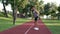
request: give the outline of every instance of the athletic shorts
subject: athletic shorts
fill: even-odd
[[[36,16],[34,20],[37,21],[38,19],[38,15],[37,18]]]

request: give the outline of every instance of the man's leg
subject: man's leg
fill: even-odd
[[[39,30],[38,23],[37,21],[38,17],[36,17],[34,22],[35,26],[34,30],[35,28],[35,30]]]
[[[38,22],[36,20],[34,23],[37,28],[38,26]]]

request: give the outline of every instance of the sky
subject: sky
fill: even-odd
[[[3,6],[0,2],[0,9],[2,12]]]
[[[10,3],[7,7],[6,5],[6,10],[9,11],[13,11],[11,10],[11,6]],[[0,10],[1,12],[3,8],[3,4],[1,3],[0,3]]]
[[[60,4],[60,0],[43,0],[45,4],[49,2],[51,3],[52,2],[57,4],[58,6]]]
[[[46,3],[50,2],[49,3],[53,2],[57,4],[57,7],[60,3],[60,0],[43,0],[45,5]],[[13,11],[11,9],[11,5],[9,4],[10,5],[6,6],[7,11]],[[0,1],[0,12],[3,8],[3,6]]]

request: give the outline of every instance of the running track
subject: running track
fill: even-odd
[[[35,26],[33,22],[35,21],[31,21],[26,23],[25,24],[16,26],[7,30],[0,32],[0,34],[53,34],[51,32],[44,24],[41,20],[38,20],[38,22],[40,30],[37,31],[33,29]]]

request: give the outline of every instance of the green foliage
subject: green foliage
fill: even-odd
[[[59,5],[57,10],[58,10],[59,13],[57,14],[59,21],[60,19],[60,5]]]
[[[50,7],[50,3],[46,3],[48,4],[45,4],[44,8],[44,12],[42,12],[46,15],[49,15]]]
[[[35,6],[35,8],[39,11],[40,11],[40,7],[41,3],[37,0],[31,0],[30,3],[30,5]]]
[[[20,13],[25,12],[23,10],[26,6],[28,4],[28,0],[21,0],[20,4],[18,5],[18,9]]]
[[[42,13],[46,15],[50,15],[54,17],[58,16],[56,15],[57,7],[55,3],[50,3],[52,4],[48,3],[46,5],[45,3],[44,10]]]
[[[4,12],[0,12],[0,17],[4,17]]]
[[[58,10],[60,13],[60,6],[58,6]]]
[[[51,3],[51,6],[50,13],[52,16],[56,16],[57,7],[55,3]]]

